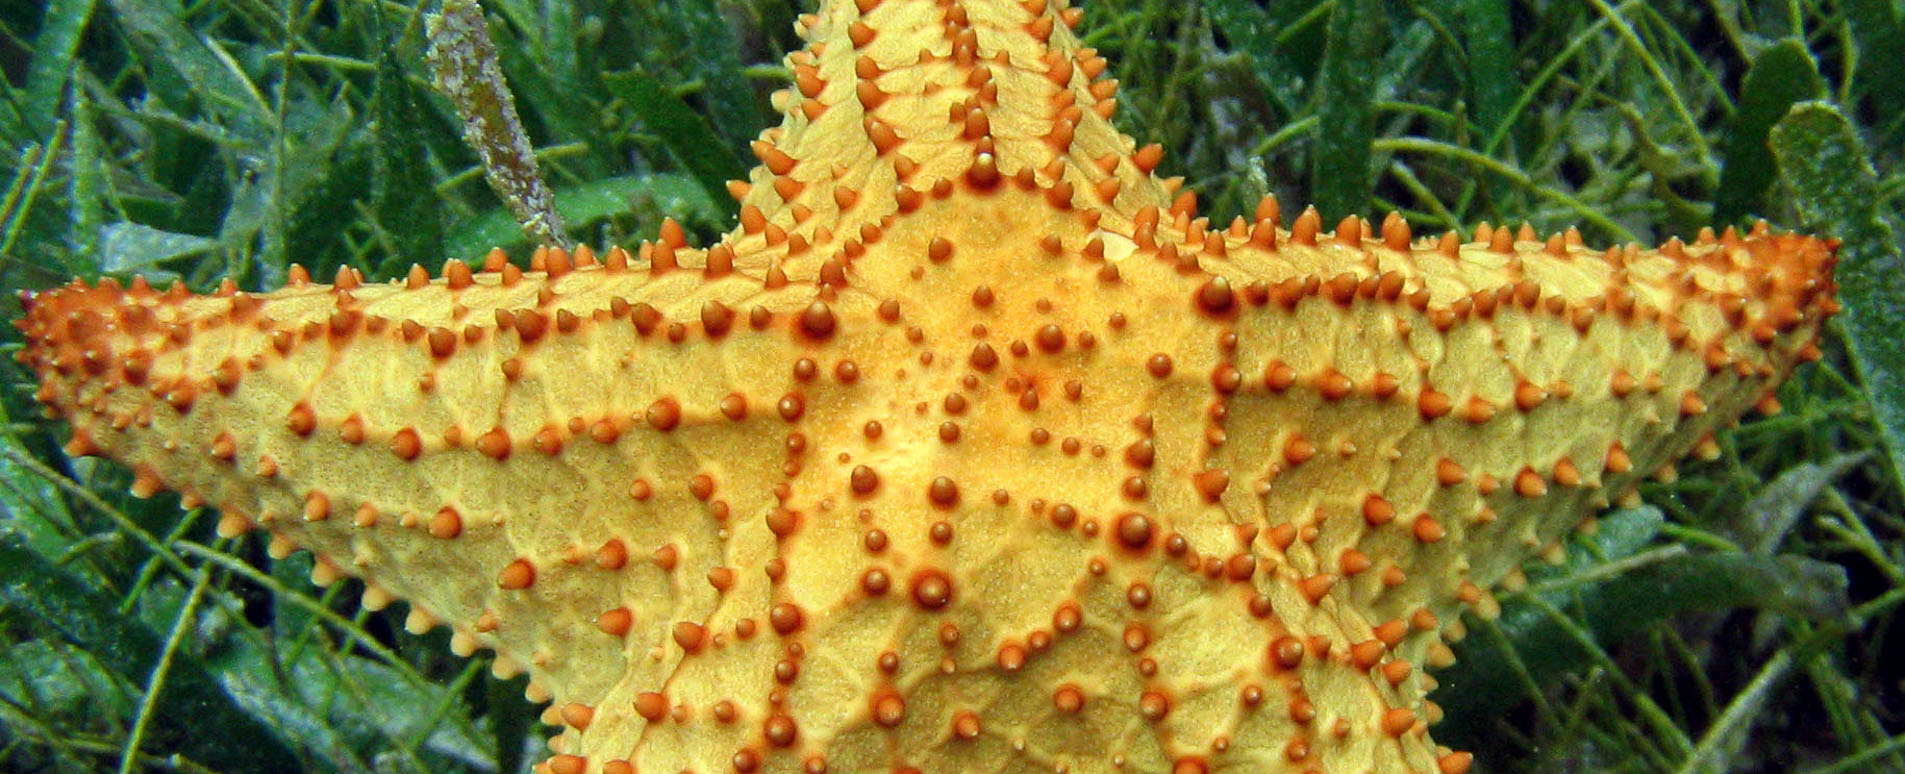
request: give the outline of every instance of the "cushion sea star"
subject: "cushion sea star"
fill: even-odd
[[[75,283],[31,300],[22,358],[43,380],[37,397],[73,425],[72,453],[105,455],[132,467],[140,495],[168,487],[223,511],[222,532],[268,529],[274,554],[311,549],[319,582],[361,576],[371,607],[408,599],[413,630],[448,624],[459,652],[495,647],[499,671],[525,670],[561,725],[548,772],[1200,771],[1461,772],[1469,757],[1433,745],[1424,695],[1463,605],[1488,612],[1490,588],[1526,557],[1758,405],[1800,361],[1817,357],[1817,326],[1832,310],[1833,241],[1755,230],[1642,249],[1588,250],[1577,235],[1483,228],[1475,241],[1415,236],[1400,218],[1323,225],[1314,209],[1283,221],[1274,199],[1227,227],[1196,218],[1194,198],[1151,174],[1161,156],[1113,130],[1105,63],[1070,34],[1077,12],[1046,0],[829,0],[803,22],[783,124],[760,139],[737,230],[709,249],[690,249],[673,223],[638,253],[540,250],[528,273],[492,256],[378,285],[347,269],[323,286],[296,270],[287,288],[263,294]]]

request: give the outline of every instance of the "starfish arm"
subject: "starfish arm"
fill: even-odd
[[[413,629],[449,623],[457,651],[496,647],[501,671],[529,670],[533,694],[592,703],[630,671],[663,670],[670,658],[669,623],[703,617],[720,593],[702,578],[716,567],[754,564],[765,543],[717,540],[727,518],[754,524],[770,506],[779,456],[756,437],[782,423],[771,403],[791,374],[758,366],[808,346],[800,320],[813,294],[797,286],[767,292],[752,278],[629,269],[624,254],[610,254],[608,265],[573,265],[566,254],[551,254],[551,273],[475,272],[454,262],[440,279],[368,285],[343,272],[337,286],[311,284],[296,271],[291,286],[272,293],[200,295],[78,283],[37,297],[20,325],[32,341],[20,358],[42,376],[39,398],[74,427],[69,452],[106,455],[134,469],[137,495],[169,488],[222,509],[225,535],[260,525],[271,532],[273,554],[311,548],[318,580],[362,576],[369,607],[409,599]]]
[[[753,145],[762,162],[741,185],[742,229],[730,238],[738,254],[785,245],[788,277],[812,278],[819,262],[845,244],[851,259],[893,216],[950,193],[949,187],[969,177],[985,180],[1022,175],[1064,187],[1051,196],[1103,209],[1111,222],[1122,222],[1147,205],[1166,206],[1175,184],[1152,176],[1161,154],[1156,147],[1141,149],[1111,125],[1116,82],[1098,79],[1107,64],[1070,33],[1078,14],[1058,3],[983,2],[929,6],[917,3],[827,0],[817,14],[803,16],[796,30],[809,41],[807,48],[788,56],[796,87],[776,95],[786,121]],[[803,268],[796,256],[811,249],[814,257]]]
[[[1584,248],[1577,236],[1482,228],[1477,242],[1413,241],[1399,218],[1379,229],[1355,218],[1320,234],[1311,210],[1273,240],[1223,234],[1225,257],[1203,256],[1223,283],[1201,285],[1192,306],[1215,318],[1234,317],[1239,339],[1217,379],[1235,380],[1225,432],[1236,442],[1208,462],[1241,483],[1230,506],[1319,534],[1299,546],[1304,573],[1344,577],[1334,592],[1379,626],[1449,617],[1457,600],[1489,610],[1488,592],[1528,554],[1547,547],[1610,500],[1630,497],[1641,476],[1665,472],[1687,453],[1714,453],[1713,434],[1755,407],[1771,407],[1775,389],[1798,363],[1817,358],[1819,325],[1833,310],[1833,243],[1799,235],[1710,235],[1689,246],[1675,240],[1657,250]]]

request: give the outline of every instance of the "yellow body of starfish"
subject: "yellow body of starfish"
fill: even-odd
[[[135,469],[141,495],[166,487],[222,509],[224,531],[269,530],[275,552],[314,551],[319,581],[361,576],[372,607],[407,599],[413,628],[451,625],[458,650],[494,647],[502,671],[525,670],[563,728],[551,772],[1461,772],[1469,759],[1431,743],[1425,690],[1462,605],[1488,609],[1488,590],[1521,561],[1760,402],[1813,347],[1832,295],[1830,243],[1757,231],[1647,249],[1587,250],[1576,236],[1484,229],[1476,242],[1414,237],[1399,219],[1325,226],[1308,210],[1283,227],[1273,200],[1250,222],[1209,225],[1153,171],[1160,157],[1113,130],[1105,64],[1069,32],[1077,12],[1040,0],[829,0],[804,26],[783,126],[763,134],[737,231],[709,250],[688,249],[673,226],[639,254],[544,251],[527,274],[494,257],[479,272],[452,261],[438,277],[367,285],[350,272],[260,295],[73,285],[39,297],[22,323],[42,400],[73,424],[72,452],[104,454]]]

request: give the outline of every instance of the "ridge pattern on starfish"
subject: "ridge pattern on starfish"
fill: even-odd
[[[459,653],[494,647],[498,673],[526,671],[558,734],[544,771],[1462,772],[1469,757],[1432,743],[1428,667],[1447,662],[1463,607],[1490,613],[1490,590],[1522,561],[1684,454],[1714,451],[1712,433],[1751,409],[1776,410],[1773,391],[1797,363],[1817,357],[1818,324],[1833,311],[1833,241],[1753,229],[1640,248],[1588,249],[1573,230],[1543,239],[1526,227],[1417,238],[1400,218],[1323,224],[1314,209],[1285,221],[1274,198],[1226,227],[1197,218],[1195,197],[1153,174],[1162,156],[1112,128],[1116,84],[1070,30],[1079,12],[1048,0],[829,0],[799,23],[808,48],[789,56],[795,87],[776,96],[785,123],[761,135],[736,230],[711,248],[692,249],[675,223],[636,253],[540,250],[525,273],[498,254],[379,285],[346,268],[327,286],[296,270],[286,288],[264,294],[78,282],[32,299],[21,358],[42,377],[38,398],[72,425],[71,453],[104,455],[131,467],[141,496],[169,488],[222,511],[221,533],[268,530],[274,555],[312,550],[317,582],[362,577],[368,607],[408,600],[413,631],[448,624]]]

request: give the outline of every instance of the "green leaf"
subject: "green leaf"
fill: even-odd
[[[731,156],[743,150],[759,131],[761,119],[754,91],[739,55],[740,45],[735,28],[723,11],[734,3],[705,0],[701,2],[659,4],[657,9],[662,15],[662,26],[671,42],[688,45],[682,64],[699,86],[698,100],[704,105],[721,147]]]
[[[1889,454],[1895,483],[1905,489],[1905,349],[1899,346],[1898,335],[1905,327],[1905,264],[1901,257],[1897,226],[1881,211],[1877,180],[1857,131],[1834,106],[1814,101],[1797,106],[1772,130],[1772,140],[1782,179],[1793,192],[1803,228],[1842,239],[1836,276],[1845,310],[1835,319],[1844,334],[1850,360],[1866,391],[1883,444]]]
[[[1218,28],[1230,41],[1232,50],[1245,54],[1249,57],[1256,82],[1285,115],[1294,114],[1299,103],[1297,88],[1302,81],[1277,51],[1276,26],[1270,12],[1251,0],[1207,0],[1204,9],[1214,27]]]
[[[1848,27],[1861,52],[1858,62],[1857,83],[1870,91],[1877,105],[1879,114],[1895,126],[1898,117],[1905,114],[1905,59],[1900,58],[1897,47],[1905,32],[1905,23],[1896,0],[1846,0],[1843,5]]]
[[[1734,515],[1726,535],[1752,552],[1764,554],[1773,552],[1797,523],[1812,501],[1846,473],[1864,463],[1872,456],[1868,452],[1839,455],[1822,463],[1806,463],[1783,472]]]
[[[1768,138],[1773,127],[1797,102],[1822,98],[1826,93],[1826,85],[1810,52],[1801,40],[1788,39],[1764,51],[1754,62],[1742,82],[1740,104],[1729,125],[1720,185],[1716,197],[1714,221],[1718,223],[1737,223],[1758,211],[1765,192],[1777,178],[1777,170]]]
[[[1516,159],[1515,135],[1505,129],[1523,86],[1518,77],[1517,58],[1508,0],[1461,0],[1458,6],[1467,65],[1467,109],[1474,122],[1483,153],[1495,158]],[[1502,209],[1524,209],[1527,198],[1518,196],[1515,187],[1503,181],[1491,179],[1483,187],[1493,204]]]
[[[1316,204],[1328,224],[1348,215],[1368,213],[1374,184],[1371,168],[1376,88],[1380,68],[1371,65],[1382,58],[1386,17],[1378,0],[1339,0],[1331,13],[1321,73],[1315,94],[1320,118],[1313,145],[1311,183]]]
[[[129,683],[143,686],[162,652],[163,639],[140,620],[119,615],[116,598],[27,548],[16,531],[0,522],[0,597],[17,613],[29,615],[87,652]],[[296,759],[276,734],[243,708],[197,657],[181,652],[173,654],[168,676],[156,705],[157,718],[189,725],[193,732],[176,735],[173,751],[203,764],[235,770],[285,771],[297,769]],[[245,744],[230,744],[231,739],[245,739]]]
[[[429,165],[425,127],[413,119],[421,113],[423,97],[405,75],[393,47],[386,47],[379,61],[370,108],[374,123],[374,152],[371,215],[390,241],[390,252],[382,258],[380,274],[389,274],[390,267],[443,258],[444,230],[442,209],[433,186],[434,175]]]
[[[31,134],[43,136],[52,130],[58,118],[64,87],[72,71],[81,36],[92,15],[95,0],[52,0],[48,3],[40,31],[34,42],[34,56],[28,73],[25,94],[25,112]]]
[[[632,203],[643,203],[688,225],[707,225],[724,221],[714,202],[694,180],[683,175],[657,174],[611,178],[595,181],[555,192],[555,204],[567,224],[585,233],[604,220],[629,213]],[[512,215],[505,210],[498,209],[454,228],[444,247],[448,255],[477,260],[492,247],[509,249],[528,244]]]
[[[96,255],[98,271],[109,273],[139,271],[147,274],[150,281],[155,278],[149,270],[159,264],[180,258],[204,253],[216,247],[217,241],[206,237],[164,231],[134,222],[119,222],[105,225],[100,231]]]
[[[706,190],[709,202],[721,203],[723,210],[733,208],[726,187],[727,181],[745,177],[747,168],[710,125],[678,97],[671,93],[659,79],[641,70],[607,75],[606,81],[612,91],[632,107],[647,131],[660,137],[664,145],[679,163]]]
[[[1509,13],[1509,3],[1505,0],[1461,0],[1459,7],[1467,57],[1469,110],[1484,137],[1494,134],[1506,120],[1522,87],[1518,82],[1513,36]]]

